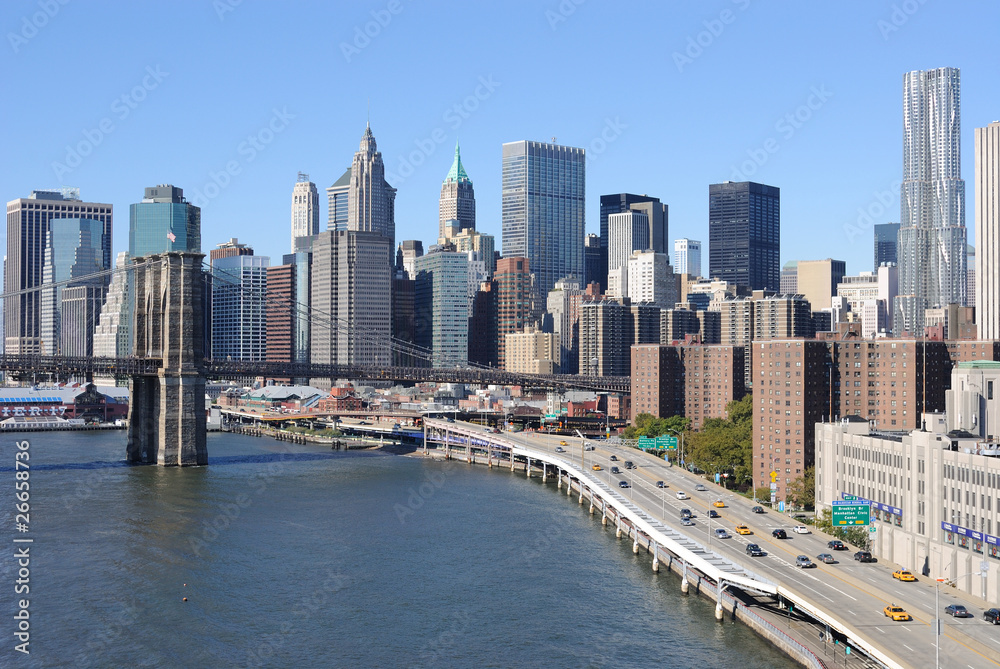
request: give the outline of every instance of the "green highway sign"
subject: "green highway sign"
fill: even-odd
[[[870,504],[866,503],[837,503],[835,502],[832,507],[832,523],[834,527],[843,526],[868,525],[870,520]]]
[[[638,439],[637,447],[640,449],[645,450],[656,448],[656,443],[655,439],[649,437],[641,436]]]
[[[673,450],[677,450],[678,441],[677,437],[668,435],[663,435],[656,438],[656,448],[660,449]]]

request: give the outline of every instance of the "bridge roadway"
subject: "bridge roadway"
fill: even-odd
[[[935,668],[934,620],[935,616],[935,581],[924,577],[913,583],[902,583],[892,578],[893,565],[854,562],[852,551],[833,551],[827,548],[830,536],[817,532],[801,535],[790,532],[795,523],[789,517],[769,510],[763,515],[751,513],[752,502],[643,452],[588,439],[595,451],[584,451],[581,439],[530,433],[483,434],[482,426],[429,419],[425,422],[427,429],[445,429],[508,444],[516,454],[543,461],[567,471],[628,515],[630,504],[645,517],[708,548],[725,561],[745,569],[745,577],[720,569],[718,560],[691,561],[692,565],[714,580],[721,578],[737,586],[775,595],[848,637],[853,646],[888,667]],[[940,641],[940,667],[1000,667],[1000,628],[981,621],[983,605],[946,586],[939,592],[943,631]],[[818,563],[815,569],[796,569],[795,556],[804,554],[814,561],[818,553],[831,553],[839,562],[832,564]],[[913,617],[912,622],[891,622],[881,611],[889,603],[903,606]],[[956,619],[942,614],[949,603],[964,603],[974,614],[974,618]],[[669,549],[671,544],[648,522],[636,526]],[[679,509],[690,508],[696,517],[693,526],[680,525]],[[707,512],[720,497],[726,505],[719,519],[708,519]],[[758,543],[767,554],[753,559],[745,554],[747,543]],[[737,535],[733,527],[745,523],[754,533],[748,536]],[[771,530],[785,528],[788,540],[772,539]],[[713,537],[714,529],[724,527],[731,536],[725,540]],[[624,470],[623,461],[628,459],[639,465],[636,469]],[[560,439],[568,442],[564,453],[556,453]],[[703,483],[709,490],[696,493],[695,484]],[[632,487],[620,490],[618,481],[629,481]],[[676,492],[684,491],[690,499],[677,500]],[[610,466],[619,466],[621,474],[611,475]],[[654,484],[661,479],[668,487],[661,489]],[[595,463],[603,467],[599,473],[591,469]],[[613,453],[619,461],[609,461]]]
[[[475,385],[496,385],[556,389],[578,388],[629,394],[631,386],[630,377],[607,377],[564,374],[540,375],[516,373],[498,369],[409,367],[220,360],[206,359],[201,367],[202,374],[207,378],[220,379],[235,379],[251,377],[280,378],[342,378],[372,381],[407,382],[461,383]],[[92,375],[115,376],[156,376],[162,364],[161,358],[108,358],[29,355],[0,355],[0,370],[29,376],[40,375],[63,377]]]

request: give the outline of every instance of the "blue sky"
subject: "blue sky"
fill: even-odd
[[[708,184],[743,177],[781,187],[781,261],[832,257],[846,260],[849,274],[872,268],[872,223],[898,221],[902,150],[902,76],[908,70],[956,66],[962,71],[962,172],[967,184],[969,238],[974,239],[973,129],[1000,118],[999,55],[995,42],[1000,6],[994,2],[886,1],[807,3],[718,0],[710,2],[608,2],[593,0],[487,3],[406,2],[266,2],[262,0],[182,0],[160,4],[65,0],[6,0],[1,6],[4,126],[0,177],[6,201],[59,185],[80,186],[83,199],[115,205],[115,251],[128,247],[128,204],[139,201],[145,186],[171,182],[202,206],[203,251],[236,236],[276,263],[289,251],[290,195],[298,171],[308,172],[322,192],[321,229],[326,221],[325,188],[340,177],[358,146],[368,115],[396,195],[397,240],[436,238],[439,187],[450,166],[456,139],[476,189],[478,229],[500,235],[500,155],[502,142],[533,139],[587,148],[587,232],[597,232],[599,195],[625,191],[655,195],[669,205],[670,236],[708,240]]]

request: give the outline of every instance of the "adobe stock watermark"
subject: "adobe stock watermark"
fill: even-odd
[[[812,86],[805,102],[790,112],[785,114],[775,122],[774,127],[784,141],[790,140],[834,94],[823,84],[818,87]],[[769,137],[757,148],[747,149],[748,159],[743,161],[739,166],[733,165],[730,180],[739,182],[746,181],[768,162],[771,156],[781,150],[781,142],[776,137]]]
[[[733,24],[736,20],[739,14],[728,8],[721,11],[716,18],[701,22],[705,29],[692,36],[688,36],[686,46],[683,52],[677,51],[672,52],[672,59],[679,73],[683,73],[685,67],[691,64],[704,54],[705,50],[711,47],[724,32],[727,26]],[[732,0],[733,4],[737,5],[740,11],[744,11],[751,5],[751,0]]]
[[[858,216],[855,222],[844,224],[843,229],[849,243],[853,244],[856,239],[871,230],[875,224],[875,220],[884,215],[894,203],[898,207],[900,191],[902,184],[902,180],[896,180],[885,189],[875,191],[872,195],[872,199],[868,204],[857,209]]]
[[[110,105],[110,110],[113,116],[107,116],[98,121],[95,128],[84,128],[82,132],[83,138],[74,144],[66,146],[63,161],[53,161],[51,165],[57,180],[61,182],[63,176],[72,172],[82,165],[84,159],[92,153],[117,127],[116,122],[124,121],[147,97],[150,92],[158,88],[165,78],[169,76],[169,72],[164,72],[159,65],[145,67],[146,73],[138,84],[128,91],[115,98]]]
[[[583,4],[587,0],[561,0],[554,10],[550,9],[545,11],[545,17],[550,26],[553,31],[557,30],[558,25],[567,21],[569,17],[573,15],[579,6]]]
[[[12,49],[15,54],[32,39],[38,35],[40,30],[47,26],[51,20],[58,14],[62,6],[68,4],[70,0],[38,0],[37,5],[41,10],[29,15],[22,16],[21,25],[17,33],[8,31],[7,37]]]
[[[396,187],[415,173],[416,169],[425,163],[438,147],[450,138],[444,127],[436,127],[425,137],[414,140],[415,149],[403,156],[399,157],[396,172],[386,173],[386,179]],[[451,132],[457,131],[479,108],[482,102],[488,100],[502,83],[495,80],[492,75],[478,77],[478,84],[470,95],[449,107],[442,113],[442,120]]]
[[[221,22],[225,20],[225,14],[235,11],[235,8],[242,4],[243,0],[213,0],[213,7],[220,21]]]
[[[614,119],[606,118],[604,126],[600,132],[586,147],[586,163],[593,163],[597,161],[598,157],[607,151],[609,145],[616,141],[629,126],[621,121],[617,115]]]
[[[236,148],[237,158],[229,160],[219,171],[209,171],[209,179],[199,188],[194,189],[191,201],[195,206],[201,207],[217,197],[231,184],[233,177],[240,175],[244,168],[251,163],[273,142],[277,135],[283,132],[296,115],[287,112],[287,106],[279,110],[274,108],[270,119],[256,132],[247,136]]]
[[[900,3],[894,3],[888,19],[881,19],[877,21],[876,25],[884,41],[888,41],[891,34],[900,30],[919,10],[928,0],[905,0]]]
[[[379,36],[385,28],[389,26],[395,16],[401,13],[403,9],[402,0],[389,0],[385,8],[371,11],[372,20],[361,25],[355,26],[352,42],[341,42],[339,47],[347,63],[351,61],[372,43],[372,40]]]

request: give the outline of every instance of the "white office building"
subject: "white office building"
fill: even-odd
[[[982,128],[975,128],[975,212],[976,226],[975,239],[976,243],[975,266],[975,298],[972,304],[977,307],[978,336],[982,339],[1000,339],[1000,120]]]
[[[674,266],[677,274],[689,274],[696,277],[701,277],[701,241],[684,238],[674,240]]]

